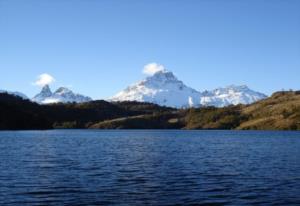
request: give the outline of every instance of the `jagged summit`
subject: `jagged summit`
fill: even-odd
[[[179,108],[186,107],[211,106],[222,107],[230,105],[247,104],[266,98],[267,96],[261,93],[251,90],[245,85],[238,86],[232,85],[222,88],[218,88],[214,90],[201,92],[187,86],[174,75],[171,71],[165,70],[160,70],[149,76],[143,80],[128,87],[108,100],[115,101],[135,101],[155,103],[161,105]]]
[[[57,94],[63,94],[69,93],[73,92],[69,89],[65,87],[61,87],[59,88],[54,92]]]
[[[49,85],[45,85],[42,89],[41,92],[32,98],[32,101],[42,104],[47,104],[56,103],[63,102],[61,103],[76,102],[78,103],[85,102],[93,100],[89,97],[78,94],[76,94],[72,91],[69,89],[65,87],[61,87],[58,89],[53,93],[52,93],[50,88]]]
[[[175,75],[170,71],[166,70],[160,70],[162,71],[158,71],[151,75],[146,78],[146,80],[150,81],[153,80],[160,81],[158,80],[163,81],[179,81]]]
[[[43,87],[40,93],[39,93],[32,98],[32,102],[33,101],[40,103],[44,103],[42,102],[44,101],[48,98],[51,98],[52,94],[53,95],[49,86],[50,85],[47,85],[43,86]]]
[[[51,90],[49,86],[50,85],[45,85],[42,89],[42,91],[40,92],[44,93],[48,93],[52,94]]]
[[[199,102],[200,93],[193,89],[185,85],[182,81],[178,80],[176,76],[172,72],[165,70],[159,71],[139,82],[128,87],[110,99],[112,101],[135,101],[148,102],[155,103],[161,105],[175,107],[190,107],[189,103],[194,102]]]
[[[245,104],[249,104],[265,98],[267,97],[265,94],[251,90],[248,86],[244,85],[236,86],[238,85],[229,85],[229,86],[222,88],[218,88],[214,90],[210,91],[203,92],[200,100],[200,104],[204,106],[213,106],[222,107],[230,105]]]

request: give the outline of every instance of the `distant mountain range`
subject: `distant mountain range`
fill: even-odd
[[[59,103],[59,102],[63,103],[74,102],[79,103],[92,101],[93,100],[89,97],[79,94],[74,93],[74,92],[67,88],[63,87],[61,87],[58,89],[53,93],[52,92],[49,86],[50,85],[46,85],[42,88],[41,92],[34,96],[31,100],[38,103],[42,104],[46,104]]]
[[[237,86],[233,85],[222,88],[220,88],[210,91],[199,91],[188,86],[181,81],[171,72],[166,70],[162,70],[155,73],[151,76],[128,87],[114,96],[108,99],[108,101],[115,102],[132,101],[153,103],[161,106],[165,106],[177,108],[182,108],[208,106],[223,107],[230,105],[249,104],[268,97],[264,94],[250,89],[246,86]],[[31,99],[31,101],[41,104],[64,103],[72,102],[79,103],[92,101],[92,98],[81,94],[77,94],[65,87],[60,87],[53,93],[48,85],[45,85],[40,92]],[[8,92],[7,93],[22,97],[24,99],[28,99],[27,96],[19,92],[9,92],[1,90],[0,93]]]
[[[267,95],[264,94],[250,89],[245,85],[239,86],[231,85],[224,88],[220,88],[210,91],[205,91],[201,93],[200,101],[200,105],[222,107],[230,105],[246,104],[250,104],[263,99],[267,98]]]
[[[128,87],[111,98],[109,99],[112,101],[134,101],[154,103],[163,106],[167,106],[181,108],[207,106],[224,107],[224,106],[242,104],[249,104],[267,97],[265,94],[251,90],[246,86],[237,86],[233,85],[223,88],[219,88],[212,91],[207,91],[201,92],[186,85],[181,81],[177,79],[173,73],[169,71],[163,70],[164,71],[159,71],[143,80]]]

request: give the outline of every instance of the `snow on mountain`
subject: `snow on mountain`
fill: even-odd
[[[223,88],[219,88],[212,91],[206,91],[202,93],[202,96],[200,100],[200,104],[204,106],[211,106],[222,107],[230,105],[245,104],[249,104],[265,98],[267,97],[265,94],[251,90],[245,85],[240,86],[230,85],[230,86]]]
[[[51,98],[52,94],[53,95],[50,89],[49,85],[45,85],[42,89],[40,93],[39,93],[35,96],[32,98],[32,101],[40,103],[44,103],[45,100],[47,100],[47,98]]]
[[[115,101],[132,101],[149,102],[161,105],[180,108],[181,107],[186,107],[193,106],[194,102],[199,102],[200,97],[201,93],[187,86],[181,81],[176,78],[172,72],[164,70],[156,72],[154,75],[148,77],[144,80],[130,86],[124,90],[120,92],[108,100]]]
[[[42,104],[61,103],[59,102],[63,103],[74,102],[79,103],[91,101],[93,100],[89,97],[78,94],[76,94],[69,89],[64,87],[61,87],[58,89],[53,93],[48,85],[45,85],[42,89],[42,91],[38,94],[32,98],[32,101]]]
[[[160,105],[181,108],[188,107],[211,106],[222,107],[230,105],[245,104],[249,104],[267,97],[267,96],[261,93],[251,90],[246,86],[236,86],[232,85],[224,88],[220,88],[210,91],[201,92],[187,86],[181,81],[176,78],[172,72],[164,70],[157,72],[154,74],[139,82],[128,87],[108,100],[113,101],[135,101],[155,103]]]
[[[5,93],[10,94],[15,96],[20,97],[24,99],[28,99],[28,97],[24,94],[20,92],[14,92],[2,90],[0,90],[0,93]]]

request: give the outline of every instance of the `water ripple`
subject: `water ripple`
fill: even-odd
[[[56,130],[50,131],[0,132],[0,206],[19,205],[145,205],[300,205],[300,132],[209,131],[114,131]]]

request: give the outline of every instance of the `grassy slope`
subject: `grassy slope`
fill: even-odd
[[[191,109],[186,115],[186,129],[237,129],[272,130],[300,130],[300,92],[276,92],[270,97],[264,100],[248,105],[231,106],[222,108],[215,108],[211,107],[196,109]]]
[[[236,129],[264,129],[293,130],[300,129],[300,92],[275,92],[271,97],[245,107],[241,110],[243,115],[249,116],[249,120],[242,123]]]
[[[130,129],[134,128],[135,129],[179,129],[183,127],[182,123],[177,119],[177,113],[165,112],[161,113],[157,113],[127,117],[120,118],[109,120],[103,121],[92,125],[88,128],[99,129]]]
[[[191,109],[187,110],[185,115],[183,115],[184,117],[185,125],[184,129],[234,129],[240,125],[243,121],[247,120],[247,116],[243,115],[241,113],[243,106],[239,105],[237,106],[231,106],[222,108],[208,107],[201,108],[195,109]]]
[[[156,112],[151,114],[134,116],[126,118],[119,118],[101,122],[92,125],[90,128],[112,129],[116,128],[121,129],[135,128],[144,129],[170,128],[185,129],[237,129],[272,130],[300,130],[300,92],[277,92],[268,98],[250,105],[244,105],[230,106],[222,108],[207,107],[173,111]]]

